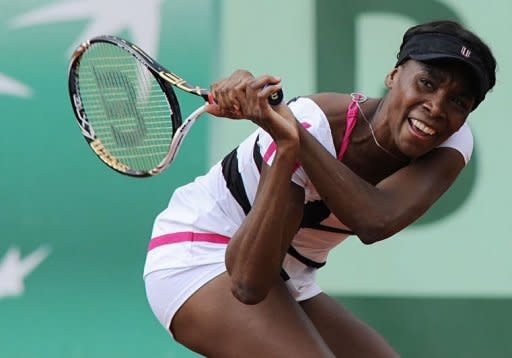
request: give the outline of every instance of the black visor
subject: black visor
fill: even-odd
[[[420,61],[425,61],[441,59],[446,59],[459,61],[466,64],[473,72],[478,82],[475,87],[477,90],[475,108],[485,97],[490,85],[486,70],[482,59],[475,53],[473,53],[470,47],[457,37],[442,33],[422,33],[413,36],[408,40],[402,48],[398,56],[397,66],[401,65],[409,59]]]

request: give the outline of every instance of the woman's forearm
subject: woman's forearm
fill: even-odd
[[[226,255],[226,265],[233,283],[232,290],[234,295],[241,301],[248,304],[255,304],[263,299],[278,278],[283,258],[290,243],[298,227],[302,213],[303,193],[301,189],[291,183],[291,175],[296,162],[298,148],[278,148],[275,159],[271,167],[266,167],[266,173],[262,176],[253,207],[237,232],[229,243]]]

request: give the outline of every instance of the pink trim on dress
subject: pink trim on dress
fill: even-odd
[[[205,242],[223,244],[229,244],[230,238],[219,234],[209,233],[180,232],[171,233],[156,237],[151,239],[148,248],[148,252],[155,248],[164,245],[182,242]]]
[[[273,155],[277,148],[275,141],[273,141],[269,146],[266,151],[263,157],[263,160],[267,163],[271,156]],[[307,122],[302,122],[301,125],[306,129],[310,128],[311,126],[311,124]]]
[[[269,159],[276,150],[277,146],[275,142],[273,141],[269,146],[263,157],[263,160],[266,162],[268,162]]]
[[[353,99],[349,106],[346,117],[346,127],[345,131],[340,150],[338,154],[338,160],[342,160],[345,153],[348,147],[350,141],[350,137],[357,121],[359,110],[358,102],[364,97],[361,95],[357,94],[353,96]]]

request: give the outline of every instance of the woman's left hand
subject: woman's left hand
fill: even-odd
[[[234,119],[241,119],[248,118],[240,111],[240,99],[246,96],[246,90],[248,83],[254,79],[254,76],[249,71],[243,70],[237,70],[227,78],[217,81],[211,85],[211,94],[216,103],[208,105],[206,109],[208,113],[218,117],[222,117]]]
[[[238,70],[229,77],[214,83],[211,88],[211,92],[217,103],[207,105],[207,112],[216,116],[234,119],[249,119],[269,133],[278,145],[284,142],[298,143],[298,133],[295,118],[286,104],[281,104],[273,107],[269,104],[268,99],[271,95],[281,89],[281,78],[269,75],[263,75],[256,78],[249,72],[244,70]]]

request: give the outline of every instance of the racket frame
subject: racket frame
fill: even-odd
[[[124,39],[109,35],[103,35],[94,37],[83,43],[75,50],[72,56],[68,72],[68,86],[71,102],[77,122],[82,134],[93,151],[106,165],[123,174],[135,177],[147,177],[156,175],[163,171],[172,161],[176,155],[184,137],[197,118],[205,112],[204,105],[196,110],[183,122],[179,103],[173,88],[176,87],[185,92],[201,97],[208,103],[213,103],[214,99],[208,90],[190,84],[175,73],[168,70],[157,62],[136,45]],[[83,54],[96,43],[108,43],[119,47],[131,55],[153,75],[165,95],[169,106],[170,118],[172,126],[172,138],[167,154],[155,168],[147,171],[133,169],[112,155],[96,135],[91,125],[84,108],[80,93],[79,78],[80,61]],[[269,103],[274,106],[280,104],[283,100],[283,93],[281,89],[269,97]]]
[[[185,92],[199,96],[208,102],[209,96],[209,91],[197,86],[193,86],[176,74],[168,70],[153,59],[140,48],[128,41],[115,36],[103,35],[94,37],[80,45],[73,53],[68,72],[68,86],[70,97],[76,120],[85,139],[93,151],[106,165],[123,174],[135,177],[144,177],[153,176],[164,170],[174,158],[178,148],[171,152],[171,143],[168,153],[156,167],[148,171],[136,170],[123,163],[108,151],[94,132],[84,108],[80,93],[79,78],[80,61],[84,53],[93,45],[99,43],[106,43],[117,46],[131,55],[153,75],[163,92],[169,105],[170,120],[172,124],[172,139],[174,140],[179,130],[182,124],[181,108],[173,88],[174,86]],[[189,120],[188,127],[192,126]]]

